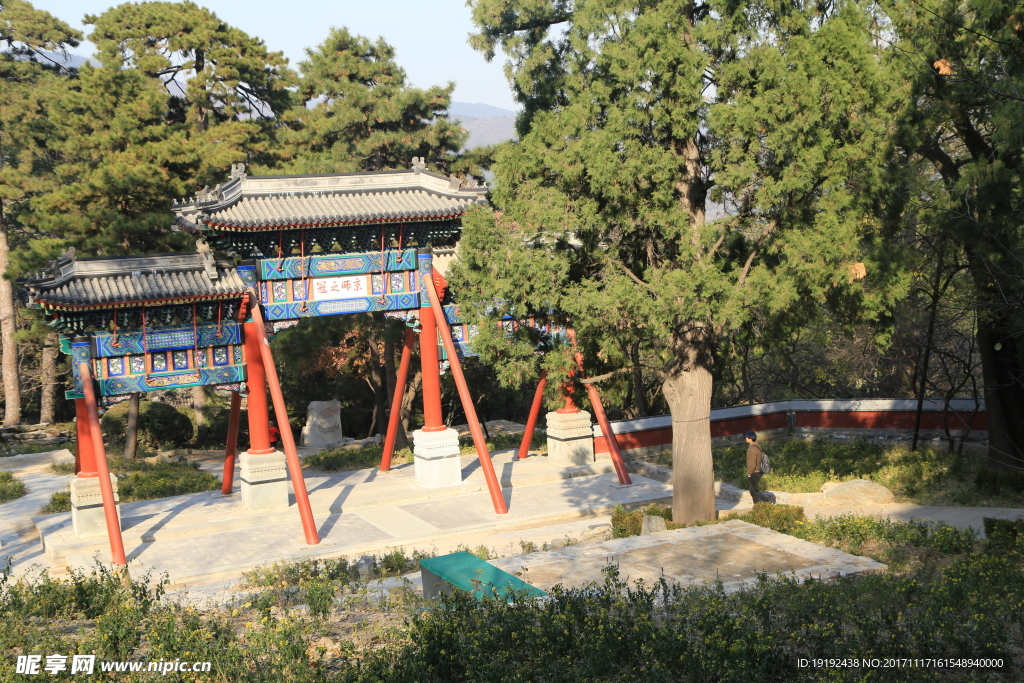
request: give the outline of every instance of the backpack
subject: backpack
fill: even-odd
[[[759,467],[760,472],[765,475],[770,473],[772,468],[769,459],[767,455],[763,449],[759,447],[761,451],[761,455]]]

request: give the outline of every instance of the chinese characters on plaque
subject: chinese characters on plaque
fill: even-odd
[[[312,300],[335,300],[365,297],[371,294],[369,286],[369,276],[365,275],[358,276],[314,278],[311,283]]]

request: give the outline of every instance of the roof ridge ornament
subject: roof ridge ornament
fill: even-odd
[[[231,167],[229,179],[242,178],[247,177],[246,170],[246,164],[241,162],[240,163],[232,164]]]
[[[413,157],[412,159],[411,170],[415,173],[427,172],[425,157]]]

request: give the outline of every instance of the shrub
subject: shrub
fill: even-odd
[[[765,502],[760,502],[755,504],[750,512],[735,518],[782,533],[790,534],[801,524],[806,521],[803,507],[788,505],[777,505]]]
[[[108,466],[111,472],[118,475],[118,495],[120,502],[129,502],[155,499],[219,489],[221,482],[217,477],[200,469],[198,463],[193,462],[177,463],[149,463],[142,460],[126,460],[118,457],[108,458]],[[49,503],[40,510],[40,514],[52,514],[71,510],[69,490],[54,492]]]
[[[645,515],[663,517],[666,521],[666,526],[669,530],[685,528],[685,524],[678,524],[672,521],[672,508],[655,504],[629,512],[621,504],[615,507],[612,514],[612,524],[615,539],[639,535],[642,527],[642,520]]]
[[[327,472],[346,471],[379,467],[383,452],[383,446],[379,444],[370,444],[355,448],[342,448],[326,450],[309,456],[303,459],[303,466]],[[411,461],[412,457],[411,451],[405,450],[395,452],[392,464],[400,464]]]
[[[157,401],[140,400],[138,427],[138,448],[156,449],[168,446],[179,447],[190,443],[194,437],[194,428],[190,418],[169,404]],[[123,401],[116,404],[106,411],[101,420],[101,425],[104,436],[114,441],[123,442],[125,438],[129,401]]]
[[[50,501],[39,510],[39,515],[47,515],[71,511],[70,489],[62,489],[54,492],[51,496]]]
[[[328,580],[318,579],[307,584],[305,592],[306,601],[312,616],[320,618],[326,616],[329,612],[333,602],[336,590],[336,584]]]
[[[25,495],[27,491],[24,483],[14,478],[13,474],[9,472],[0,472],[0,503],[7,502],[21,497]]]
[[[1007,492],[1024,493],[1024,471],[995,468],[983,468],[978,471],[974,482],[979,489],[997,495],[1001,492]]]

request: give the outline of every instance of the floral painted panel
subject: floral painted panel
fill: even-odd
[[[287,287],[287,281],[277,281],[273,283],[273,297],[275,302],[283,302],[288,300]]]
[[[121,357],[113,357],[108,359],[108,372],[110,376],[119,376],[124,374],[124,359]]]
[[[131,374],[136,375],[145,374],[146,370],[145,357],[141,355],[134,355],[130,357],[130,362]]]
[[[168,366],[166,353],[162,353],[158,352],[151,355],[153,372],[165,372],[168,370]]]
[[[382,274],[375,274],[371,276],[372,285],[371,285],[373,294],[382,294],[384,289],[384,280]]]
[[[390,293],[397,293],[405,290],[403,274],[401,273],[392,273],[390,276]]]
[[[208,363],[208,349],[204,348],[196,349],[196,358],[198,367],[207,367]]]
[[[215,366],[222,366],[228,364],[228,351],[227,347],[213,347],[213,358]]]
[[[241,345],[235,345],[233,348],[233,356],[235,364],[243,364],[243,351]]]
[[[187,369],[189,365],[188,360],[188,353],[185,351],[175,351],[173,354],[173,365],[175,370],[180,370]]]

